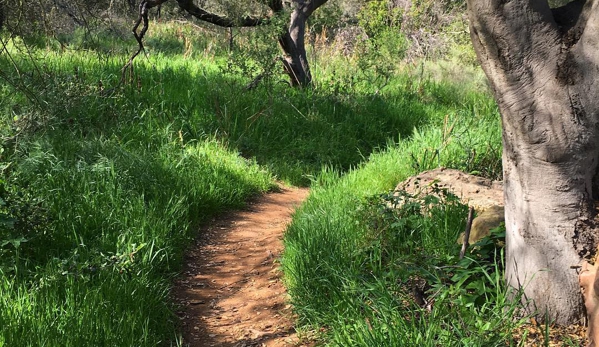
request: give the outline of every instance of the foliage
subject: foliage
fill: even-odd
[[[2,28],[13,34],[32,39],[41,39],[45,35],[52,36],[70,33],[77,28],[92,31],[101,27],[110,28],[114,31],[119,31],[122,18],[126,19],[134,12],[135,1],[131,0],[118,2],[106,0],[89,1],[79,0],[40,0],[34,3],[22,1],[16,2],[0,0],[0,7],[3,18]]]
[[[511,320],[516,308],[510,304],[502,279],[501,251],[494,249],[500,244],[497,236],[485,245],[475,247],[465,260],[458,260],[459,246],[455,241],[465,224],[466,210],[453,196],[440,192],[440,196],[419,198],[403,193],[383,194],[407,177],[421,171],[443,166],[496,175],[497,171],[488,170],[487,165],[500,165],[500,151],[485,151],[484,148],[500,148],[501,140],[499,117],[489,95],[464,89],[447,82],[439,83],[425,77],[418,81],[416,71],[410,80],[418,82],[408,85],[415,99],[428,105],[423,110],[430,123],[415,129],[411,136],[370,156],[367,163],[340,177],[335,171],[325,171],[312,183],[313,191],[308,201],[297,213],[285,237],[285,254],[282,262],[287,286],[300,321],[305,330],[324,327],[322,338],[324,343],[337,346],[460,345],[478,346],[511,343],[513,329],[522,322]],[[474,153],[486,153],[486,161],[479,161]],[[455,104],[458,108],[449,112],[441,106]]]
[[[550,7],[554,8],[566,5],[568,3],[572,1],[570,0],[549,0],[549,3]]]
[[[334,30],[344,25],[344,19],[342,7],[339,0],[330,0],[311,15],[308,21],[310,33],[314,35],[326,33],[327,30]]]
[[[402,30],[411,40],[409,56],[415,58],[421,57],[436,59],[440,58],[450,60],[455,58],[461,65],[476,64],[476,57],[470,43],[468,23],[465,13],[466,1],[443,1],[417,0],[411,2],[411,6],[404,15]]]
[[[390,8],[387,0],[368,1],[358,14],[359,25],[367,35],[367,39],[358,42],[356,52],[358,66],[363,72],[368,72],[372,71],[376,77],[382,77],[385,85],[397,66],[396,60],[402,60],[408,47],[408,41],[400,30],[402,17],[402,12],[396,8]]]
[[[395,277],[402,280],[408,292],[404,293],[424,306],[442,302],[455,306],[467,308],[493,305],[501,300],[497,285],[501,285],[503,274],[503,247],[505,243],[505,227],[492,230],[490,235],[480,240],[470,248],[466,258],[458,259],[456,255],[458,246],[455,242],[457,235],[447,231],[459,231],[464,229],[468,208],[461,203],[459,198],[445,189],[433,186],[430,194],[423,196],[413,195],[401,190],[369,197],[365,201],[358,209],[358,219],[365,222],[367,244],[364,248],[367,253],[376,253],[363,256],[377,259],[375,268],[370,267],[372,263],[365,266],[365,272],[379,273],[383,270],[393,272]]]
[[[268,25],[264,25],[250,30],[242,29],[230,29],[230,37],[228,53],[228,60],[220,66],[222,73],[230,77],[239,76],[243,76],[253,81],[257,79],[268,88],[272,88],[273,84],[283,83],[282,75],[281,62],[282,56],[278,45],[278,41],[283,29],[287,23],[285,13],[272,17]]]
[[[392,28],[400,28],[403,18],[403,12],[400,8],[394,7],[386,0],[376,0],[367,2],[357,15],[359,26],[363,28],[366,34],[370,37],[375,37]]]

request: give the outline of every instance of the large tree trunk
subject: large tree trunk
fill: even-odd
[[[591,0],[571,3],[568,7],[552,11],[546,1],[532,0],[468,0],[472,40],[479,59],[489,79],[502,116],[504,149],[503,158],[506,216],[506,280],[510,286],[523,291],[523,300],[529,313],[537,313],[540,318],[547,316],[559,324],[569,324],[580,320],[584,312],[575,266],[595,254],[598,240],[593,199],[593,179],[596,173],[599,156],[599,34],[599,6],[597,1]]]

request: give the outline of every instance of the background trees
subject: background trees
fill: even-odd
[[[103,0],[97,1],[88,1],[76,0],[72,1],[60,0],[41,0],[34,3],[28,2],[14,2],[4,0],[0,2],[4,29],[14,34],[26,36],[45,35],[58,35],[71,32],[78,27],[92,28],[102,24],[108,28],[121,18],[126,18],[132,15],[131,8],[132,2]]]
[[[466,47],[465,23],[460,13],[463,9],[464,2],[438,2],[427,0],[412,1],[406,0],[400,1],[378,0],[366,1],[330,0],[307,1],[257,0],[231,1],[226,0],[178,1],[155,0],[149,1],[84,1],[42,0],[35,6],[23,2],[16,4],[1,0],[0,4],[5,7],[4,26],[8,32],[26,37],[35,37],[42,33],[63,41],[76,30],[82,33],[88,46],[98,33],[110,32],[124,39],[130,35],[131,21],[139,15],[139,5],[145,2],[147,10],[159,8],[164,19],[186,20],[229,28],[239,28],[257,26],[268,27],[273,34],[271,40],[278,43],[284,54],[277,56],[271,54],[270,59],[262,59],[264,65],[271,69],[273,60],[280,61],[292,85],[309,85],[312,77],[306,53],[306,40],[313,42],[316,33],[323,33],[331,43],[337,37],[349,47],[353,47],[365,37],[372,43],[371,47],[362,47],[362,53],[371,61],[367,66],[384,71],[393,67],[389,64],[384,63],[382,57],[377,57],[377,51],[402,57],[406,55],[413,58],[424,57],[433,58],[449,54],[446,50],[459,40],[462,48]],[[462,58],[469,61],[473,60],[471,55]],[[307,28],[310,36],[305,37]]]
[[[152,23],[145,41],[148,53],[138,60],[131,83],[119,83],[122,65],[136,46],[129,31],[138,13],[129,13],[131,1],[118,2],[122,9],[107,13],[109,2],[77,12],[75,7],[53,18],[64,18],[63,32],[40,20],[36,27],[52,29],[19,33],[15,22],[1,34],[6,45],[0,56],[0,133],[2,141],[0,195],[9,206],[0,204],[0,216],[14,219],[0,219],[0,344],[81,346],[96,343],[145,346],[167,344],[176,336],[166,297],[169,279],[178,259],[198,220],[207,220],[219,207],[237,204],[250,194],[267,189],[272,176],[298,184],[314,184],[316,194],[299,214],[288,237],[287,278],[301,323],[305,328],[321,331],[326,343],[343,346],[454,345],[503,345],[518,337],[513,329],[529,319],[513,320],[517,307],[507,302],[502,279],[501,230],[458,263],[456,237],[463,229],[465,207],[453,197],[420,200],[410,196],[387,194],[398,182],[418,172],[444,165],[493,178],[501,177],[500,119],[481,72],[467,64],[473,61],[460,3],[427,1],[369,1],[367,6],[355,6],[356,2],[330,0],[311,14],[306,25],[306,55],[312,64],[312,88],[288,88],[277,40],[288,30],[292,6],[277,16],[267,2],[195,1],[193,5],[222,19],[268,18],[259,28],[223,28],[197,19],[173,1],[163,2],[161,18]],[[249,92],[245,87],[270,65],[271,75]],[[405,210],[388,208],[406,198]],[[152,9],[148,20],[158,19]],[[112,308],[98,313],[97,307]]]

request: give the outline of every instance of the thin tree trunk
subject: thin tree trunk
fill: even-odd
[[[306,11],[306,7],[303,1],[297,1],[296,7],[293,9],[288,30],[281,36],[279,42],[285,54],[283,61],[285,72],[289,75],[292,86],[307,86],[311,84],[312,78],[309,67],[305,46],[305,36],[306,22],[308,18]]]
[[[599,94],[595,86],[599,83],[598,63],[599,59],[598,43],[596,39],[598,14],[597,1],[588,0],[584,12],[581,6],[573,11],[558,13],[566,16],[567,21],[557,16],[557,11],[552,12],[546,1],[530,0],[468,0],[472,40],[482,66],[490,81],[502,115],[504,152],[503,159],[506,224],[506,279],[509,285],[521,291],[528,313],[537,313],[539,318],[547,317],[559,324],[568,324],[581,321],[584,310],[578,282],[578,274],[572,267],[595,254],[598,240],[592,192],[599,154]]]
[[[290,78],[292,86],[309,86],[312,81],[305,45],[305,35],[306,23],[311,14],[329,0],[291,0],[292,8],[288,29],[279,37],[279,42],[285,54],[283,61],[284,68]],[[270,21],[270,17],[257,17],[247,16],[236,21],[202,9],[204,2],[201,2],[202,6],[198,6],[193,0],[176,0],[179,7],[198,19],[223,27],[249,27],[261,25]],[[274,13],[282,13],[289,5],[281,0],[270,0],[265,3]],[[140,9],[149,9],[160,5],[169,0],[143,0]],[[135,32],[143,19],[145,29],[148,21],[140,15],[133,32]],[[141,50],[143,47],[142,40],[146,30],[142,30],[139,36],[136,36]],[[139,52],[130,59],[129,65]]]

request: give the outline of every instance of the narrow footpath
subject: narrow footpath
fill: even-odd
[[[269,193],[255,199],[244,210],[232,212],[219,217],[210,223],[187,254],[183,273],[176,282],[173,294],[183,309],[179,313],[183,329],[183,345],[191,347],[258,347],[306,346],[295,333],[291,311],[281,277],[279,259],[283,249],[282,238],[293,212],[308,197],[308,189],[281,187],[280,192]]]

